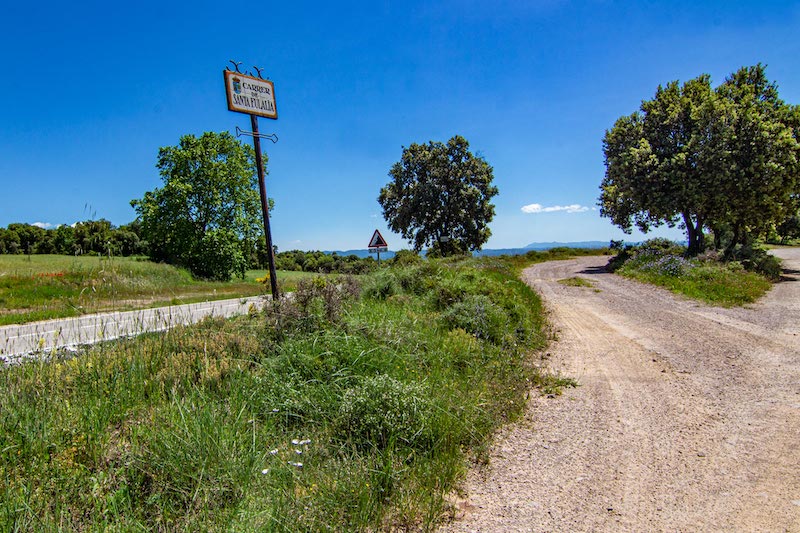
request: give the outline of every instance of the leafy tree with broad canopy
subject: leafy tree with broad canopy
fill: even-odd
[[[493,169],[482,157],[473,155],[465,138],[456,135],[445,144],[431,141],[426,144],[413,143],[403,150],[401,160],[393,165],[388,173],[392,180],[380,191],[378,200],[390,228],[412,242],[417,253],[427,246],[430,254],[443,256],[479,250],[492,234],[488,226],[495,213],[491,198],[499,193],[493,184]]]
[[[163,187],[145,193],[143,198],[130,202],[138,214],[142,237],[149,243],[149,252],[152,259],[185,267],[198,277],[219,280],[230,280],[234,273],[243,278],[247,263],[247,253],[263,233],[254,150],[226,133],[205,132],[199,137],[187,135],[181,137],[179,145],[160,148],[157,165],[163,180]]]
[[[728,235],[727,251],[766,232],[796,209],[800,190],[800,145],[798,141],[800,110],[779,100],[776,85],[766,78],[764,66],[742,67],[714,90],[706,74],[680,85],[677,81],[658,87],[654,99],[643,101],[638,112],[620,118],[606,134],[603,143],[606,168],[599,201],[602,214],[629,234],[634,224],[643,232],[661,224],[680,225],[687,233],[689,255],[696,255],[705,249],[705,229],[713,230],[719,246],[719,235]]]

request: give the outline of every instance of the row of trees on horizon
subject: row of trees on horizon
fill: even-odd
[[[149,255],[148,243],[141,234],[141,223],[137,220],[118,227],[105,219],[81,221],[73,225],[62,225],[55,228],[47,228],[25,223],[13,223],[4,228],[0,227],[0,254],[40,254],[79,255],[123,257]],[[276,267],[280,270],[331,273],[359,274],[371,271],[377,264],[372,257],[362,258],[354,254],[342,255],[317,251],[292,250],[276,254]],[[268,266],[264,248],[263,236],[256,245],[250,249],[248,269],[264,269]]]
[[[0,254],[50,254],[73,255],[106,255],[121,256],[146,255],[147,243],[141,238],[141,224],[137,221],[118,227],[103,218],[96,220],[89,220],[78,222],[73,225],[61,225],[55,228],[43,228],[36,225],[24,223],[13,223],[4,228],[0,228]]]

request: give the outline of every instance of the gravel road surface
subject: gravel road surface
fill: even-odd
[[[261,307],[265,299],[259,296],[180,305],[124,312],[113,312],[89,315],[73,318],[52,320],[20,325],[0,326],[0,363],[4,360],[8,361],[32,352],[44,351],[98,342],[153,331],[161,331],[177,325],[195,323],[210,315],[226,317],[247,313],[251,306]]]
[[[455,521],[442,527],[443,532],[526,532],[636,531],[703,532],[711,531],[800,532],[800,248],[774,251],[784,259],[786,280],[776,285],[762,301],[746,308],[725,309],[699,304],[660,289],[603,272],[607,258],[591,257],[536,265],[524,271],[524,279],[544,297],[557,338],[549,350],[549,365],[552,371],[576,378],[581,385],[556,398],[532,397],[524,420],[503,430],[491,452],[489,465],[469,473]],[[579,275],[595,284],[594,288],[563,286],[557,280]]]

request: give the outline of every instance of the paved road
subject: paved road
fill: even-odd
[[[260,309],[265,301],[264,297],[258,297],[240,298],[132,311],[103,313],[71,318],[0,327],[0,360],[8,361],[33,352],[43,351],[94,343],[147,332],[166,330],[174,326],[198,322],[208,316],[227,317],[247,313],[252,305]]]

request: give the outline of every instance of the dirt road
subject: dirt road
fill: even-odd
[[[800,532],[800,249],[786,249],[775,252],[783,258],[788,280],[776,285],[760,303],[744,309],[721,309],[686,300],[665,291],[603,272],[607,258],[594,257],[536,265],[524,271],[524,278],[544,296],[558,337],[550,348],[549,365],[552,370],[577,379],[581,385],[554,399],[533,397],[523,421],[505,429],[492,449],[490,464],[469,474],[458,520],[441,528],[445,531],[523,531],[527,532],[632,531],[704,532],[709,531]],[[594,288],[564,286],[556,281],[577,275],[594,283]]]

